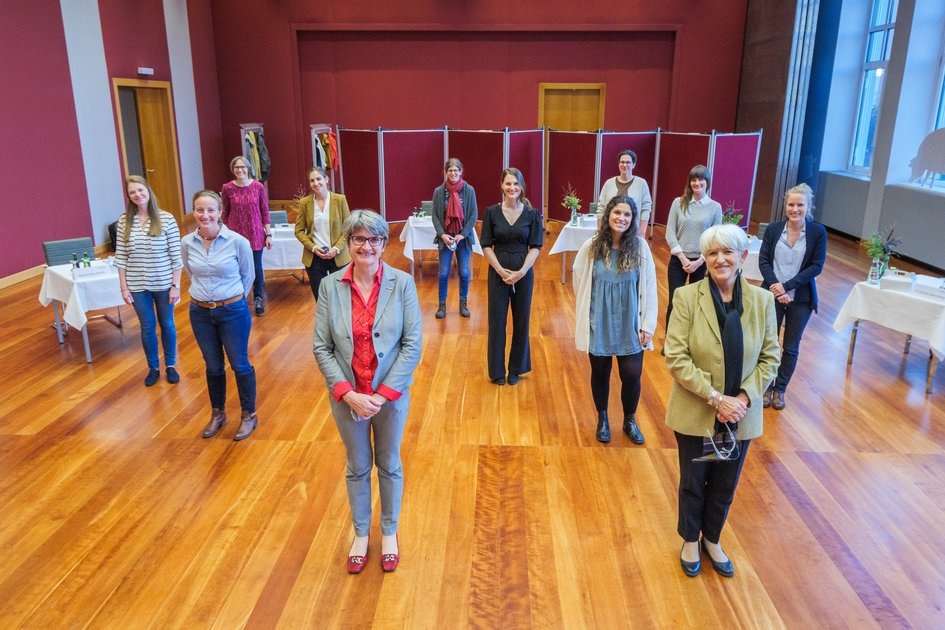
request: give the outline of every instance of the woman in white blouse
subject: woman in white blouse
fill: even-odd
[[[159,209],[153,190],[144,178],[130,175],[126,180],[127,208],[117,223],[117,244],[114,264],[118,271],[122,297],[125,302],[133,306],[140,323],[141,339],[148,365],[148,373],[144,382],[146,386],[153,386],[159,379],[160,358],[158,353],[157,324],[161,325],[161,335],[167,379],[171,384],[179,382],[179,375],[176,369],[176,332],[173,308],[180,299],[180,282],[183,265],[180,253],[180,236],[178,227],[172,215]]]

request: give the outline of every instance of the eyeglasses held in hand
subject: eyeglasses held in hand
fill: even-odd
[[[738,460],[740,453],[739,443],[729,423],[723,423],[719,422],[717,425],[717,431],[714,436],[709,429],[706,429],[707,438],[703,438],[703,450],[704,456],[693,458],[692,462],[733,461]]]
[[[378,247],[384,243],[387,239],[385,237],[375,236],[370,237],[356,236],[349,237],[349,241],[356,246],[362,246],[366,243],[368,243],[373,247]]]

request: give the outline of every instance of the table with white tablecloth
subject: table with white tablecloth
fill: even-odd
[[[742,268],[742,274],[747,280],[763,281],[763,277],[760,271],[759,264],[759,256],[761,244],[761,240],[754,236],[749,235],[749,248],[747,257]]]
[[[566,275],[568,258],[567,251],[578,251],[587,240],[593,237],[597,230],[597,219],[596,214],[591,213],[581,217],[575,225],[568,223],[564,224],[554,244],[549,252],[549,255],[562,254],[562,284],[566,283]]]
[[[293,271],[303,269],[302,259],[303,249],[302,243],[295,237],[295,224],[280,224],[270,226],[272,234],[272,248],[263,250],[262,266],[264,270],[282,270]],[[299,274],[290,273],[302,282],[305,278]]]
[[[403,255],[409,259],[411,274],[414,274],[414,252],[420,252],[420,262],[422,266],[422,252],[428,250],[437,250],[436,233],[431,216],[419,217],[410,216],[404,225],[400,235],[400,241],[404,243]],[[478,236],[473,246],[473,252],[479,255],[483,254]],[[472,265],[470,265],[470,276],[472,277]]]
[[[65,305],[62,318],[65,323],[82,331],[87,362],[92,362],[87,332],[87,312],[124,305],[117,270],[106,261],[93,261],[94,268],[102,270],[100,274],[74,278],[72,265],[66,264],[46,267],[39,296],[40,302],[44,307],[55,301]],[[63,329],[67,328],[60,320],[58,303],[54,305],[59,343],[63,343]],[[119,309],[119,321],[107,319],[117,326],[121,328],[120,313]]]
[[[838,331],[853,323],[848,354],[848,363],[852,363],[856,339],[861,319],[872,322],[907,335],[906,353],[910,342],[912,336],[929,340],[930,356],[926,392],[930,390],[937,362],[945,358],[945,301],[911,291],[887,290],[866,282],[858,282],[851,290],[834,323],[834,329]],[[925,276],[916,276],[916,285],[939,286],[943,279]]]

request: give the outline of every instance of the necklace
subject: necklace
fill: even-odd
[[[202,239],[206,241],[212,241],[219,235],[219,231],[214,235],[209,237],[202,234],[198,228],[197,232],[201,239]]]

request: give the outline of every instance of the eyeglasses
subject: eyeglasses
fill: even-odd
[[[703,451],[704,455],[693,459],[692,462],[731,461],[739,460],[740,452],[739,443],[732,429],[731,424],[718,422],[717,421],[716,432],[714,436],[709,429],[706,429],[707,437],[703,438]]]
[[[387,239],[386,237],[376,236],[369,237],[359,236],[351,236],[348,240],[356,246],[362,246],[366,243],[368,243],[373,247],[378,247],[385,243]]]
[[[234,166],[233,169],[234,171],[239,170],[248,170],[248,167],[244,165],[240,165],[238,166]]]

